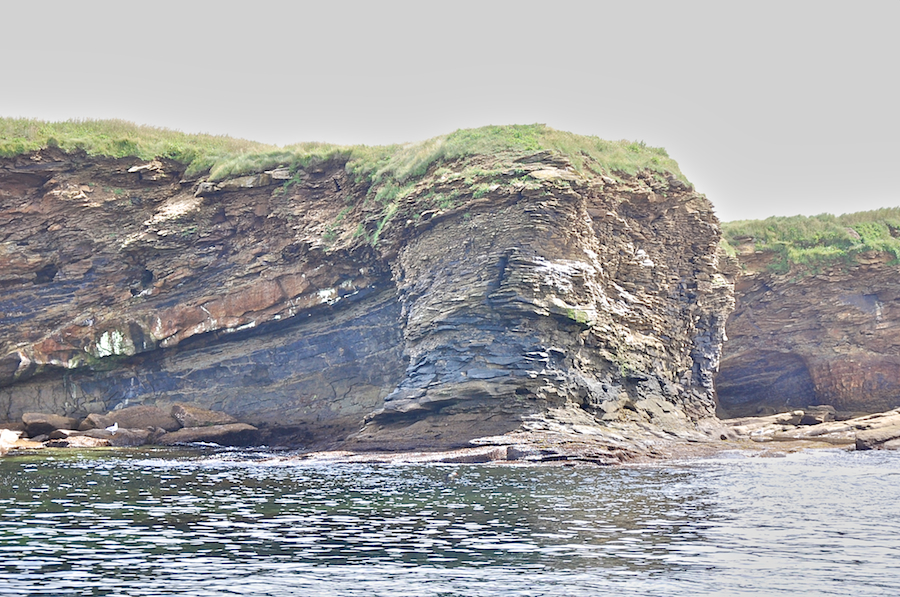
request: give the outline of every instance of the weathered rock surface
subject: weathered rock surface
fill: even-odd
[[[222,445],[243,446],[249,446],[259,441],[259,433],[256,427],[243,423],[232,423],[230,424],[215,425],[200,427],[187,427],[162,435],[158,441],[164,445],[171,445],[196,442],[208,442]]]
[[[63,438],[51,439],[43,443],[44,447],[53,448],[92,448],[107,447],[111,445],[108,439],[96,438],[84,435],[74,435]]]
[[[900,437],[900,410],[895,410],[852,418],[842,421],[818,422],[809,422],[821,418],[822,408],[814,409],[808,412],[801,410],[767,416],[720,420],[723,432],[721,440],[747,438],[755,442],[790,442],[805,441],[847,446],[853,445],[857,450],[880,449],[893,449],[888,443]]]
[[[108,445],[114,447],[126,447],[153,444],[165,433],[164,430],[147,428],[140,429],[120,428],[114,432],[103,429],[92,429],[80,432],[80,434],[89,437],[106,440]]]
[[[105,416],[111,420],[120,427],[137,429],[160,428],[166,431],[174,431],[181,428],[181,423],[173,416],[159,407],[148,405],[137,405],[112,411]]]
[[[95,429],[104,429],[113,425],[115,422],[111,416],[96,413],[89,413],[79,424],[78,429],[81,431],[85,431]]]
[[[77,419],[71,417],[67,417],[55,414],[26,412],[22,414],[21,418],[27,434],[32,437],[43,434],[47,434],[59,429],[71,429],[77,427],[78,423]]]
[[[93,158],[48,150],[0,161],[0,412],[10,421],[33,409],[80,417],[105,412],[122,427],[180,427],[123,418],[130,408],[159,408],[165,413],[177,402],[224,413],[259,428],[262,441],[323,445],[347,439],[354,448],[453,447],[475,438],[525,430],[648,424],[690,433],[715,410],[714,382],[733,286],[719,269],[719,231],[708,201],[683,182],[646,172],[612,178],[576,173],[566,159],[554,154],[479,156],[431,170],[388,213],[376,200],[363,200],[370,189],[348,175],[342,162],[316,163],[287,180],[281,171],[229,181],[183,180],[183,167],[172,161]],[[477,166],[494,174],[464,182],[460,170]],[[451,202],[424,209],[431,196],[455,197]],[[166,434],[167,441],[190,434],[183,429]]]
[[[727,324],[727,336],[720,371],[716,380],[721,416],[748,416],[803,408],[808,405],[825,404],[833,406],[839,419],[857,414],[886,411],[900,406],[900,266],[888,264],[892,257],[886,254],[863,255],[855,264],[841,263],[817,273],[797,266],[786,274],[774,274],[766,268],[771,254],[755,253],[749,246],[738,256],[744,271],[736,283],[736,307]]]
[[[235,418],[225,413],[213,411],[186,404],[175,404],[172,408],[171,413],[181,426],[185,428],[232,424],[238,422]]]

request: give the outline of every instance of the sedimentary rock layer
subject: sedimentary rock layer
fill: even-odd
[[[892,256],[880,253],[857,256],[855,263],[840,262],[814,271],[796,264],[789,273],[776,274],[767,267],[771,254],[755,253],[749,245],[739,257],[745,270],[736,283],[736,307],[727,324],[728,337],[717,382],[721,416],[747,416],[804,408],[809,405],[832,405],[841,416],[886,411],[900,406],[900,268],[891,264]]]
[[[610,177],[575,169],[565,157],[549,151],[480,156],[434,166],[391,199],[351,176],[340,159],[213,183],[203,177],[185,181],[183,165],[168,160],[109,159],[47,150],[0,161],[0,411],[12,421],[28,410],[80,416],[128,405],[185,402],[226,413],[296,443],[349,441],[360,447],[456,446],[478,436],[511,431],[551,408],[578,408],[594,425],[609,421],[684,422],[711,415],[716,407],[713,386],[726,318],[732,306],[732,285],[717,267],[719,231],[708,201],[679,179],[648,172]]]

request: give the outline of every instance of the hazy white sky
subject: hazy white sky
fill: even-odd
[[[203,2],[158,0],[153,2],[5,2],[0,30],[0,115],[58,120],[73,118],[117,118],[190,132],[222,134],[281,144],[308,141],[378,144],[421,140],[453,130],[490,124],[545,123],[555,128],[612,139],[640,140],[666,148],[692,182],[712,200],[722,220],[797,214],[840,213],[900,205],[898,166],[900,162],[900,2],[684,1],[427,1]]]

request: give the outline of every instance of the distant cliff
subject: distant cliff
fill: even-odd
[[[736,222],[723,225],[726,238],[736,252],[741,271],[736,283],[736,308],[728,322],[726,343],[717,385],[722,416],[746,416],[804,408],[810,405],[831,405],[842,415],[886,411],[900,405],[900,208],[839,216],[776,218],[754,222]]]
[[[571,420],[590,426],[619,421],[686,424],[714,413],[716,404],[713,386],[727,317],[733,305],[731,282],[719,271],[719,228],[708,201],[692,189],[665,153],[636,143],[611,143],[540,127],[494,127],[465,131],[413,145],[378,148],[301,147],[278,149],[212,147],[192,148],[190,137],[116,124],[117,136],[104,132],[109,123],[82,123],[87,140],[25,122],[8,123],[27,130],[7,144],[0,168],[0,417],[13,421],[29,410],[80,416],[128,405],[188,403],[223,412],[262,428],[272,438],[309,445],[343,441],[369,448],[460,446],[471,438],[514,431],[553,412],[577,413]]]

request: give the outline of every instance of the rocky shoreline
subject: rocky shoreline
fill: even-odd
[[[519,463],[572,465],[579,463],[602,465],[617,465],[708,457],[725,451],[744,450],[766,457],[776,457],[800,450],[838,447],[847,450],[900,450],[900,409],[838,421],[828,416],[834,410],[829,407],[812,407],[808,409],[764,417],[719,420],[710,418],[699,421],[695,430],[670,431],[647,425],[611,425],[606,428],[533,430],[474,440],[472,447],[434,452],[415,451],[397,452],[370,452],[343,450],[311,452],[290,459],[320,462],[354,462],[395,464],[412,463]]]
[[[260,436],[258,428],[241,422],[226,414],[180,403],[174,405],[167,411],[155,406],[139,405],[101,414],[92,413],[80,420],[50,413],[23,413],[20,423],[7,424],[0,431],[0,455],[17,448],[75,448],[128,447],[150,445],[174,445],[201,442],[235,446],[247,446],[257,444]]]
[[[712,456],[723,451],[744,450],[763,456],[781,456],[798,450],[837,447],[847,450],[900,450],[900,409],[861,416],[841,421],[834,420],[834,408],[818,406],[769,416],[718,420],[714,418],[701,419],[690,429],[669,430],[638,422],[628,424],[614,423],[603,426],[578,425],[569,418],[575,413],[549,412],[548,416],[532,420],[515,432],[471,440],[468,446],[441,450],[385,450],[355,449],[349,445],[313,449],[271,458],[293,462],[410,464],[423,463],[489,463],[574,465],[580,463],[609,466]],[[90,415],[78,424],[79,429],[67,429],[62,426],[74,422],[55,415],[27,413],[18,429],[0,429],[0,455],[23,450],[66,448],[111,448],[186,445],[198,442],[228,446],[256,446],[260,436],[258,428],[231,420],[227,415],[179,403],[168,413],[156,407],[139,406],[104,415]],[[120,421],[133,425],[150,423],[143,427],[118,426]]]

